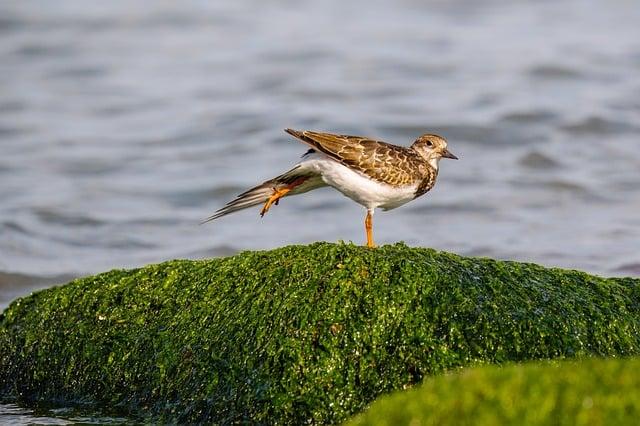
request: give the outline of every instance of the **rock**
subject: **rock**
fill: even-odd
[[[335,423],[347,419],[382,394],[416,384],[425,377],[472,364],[596,355],[616,356],[640,353],[640,279],[605,279],[580,272],[545,268],[537,265],[466,257],[398,244],[372,249],[346,244],[317,243],[307,246],[291,246],[265,252],[245,252],[231,257],[200,261],[176,260],[128,271],[118,270],[76,280],[13,302],[0,317],[0,396],[26,402],[43,401],[95,403],[166,422],[202,422]]]
[[[362,414],[355,417],[347,426],[375,425],[379,426],[414,425],[550,425],[637,425],[640,412],[640,357],[619,359],[608,359],[594,358],[577,361],[547,362],[533,362],[515,365],[497,366],[478,366],[447,375],[442,375],[427,379],[419,387],[379,398]]]

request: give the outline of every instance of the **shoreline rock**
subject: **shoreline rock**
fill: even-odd
[[[424,383],[410,390],[397,392],[377,399],[367,410],[347,422],[347,426],[362,426],[366,425],[387,426],[419,424],[426,425],[538,425],[637,425],[640,414],[640,357],[618,359],[594,358],[566,361],[537,361],[499,366],[488,365],[468,368],[449,374],[426,379]]]
[[[460,367],[478,364],[583,356],[640,355],[640,279],[595,277],[581,272],[546,268],[532,264],[466,257],[398,244],[372,250],[348,244],[317,243],[307,246],[291,246],[269,251],[241,253],[232,257],[200,261],[176,260],[132,270],[115,270],[42,291],[13,302],[0,316],[0,396],[25,401],[89,402],[125,409],[133,414],[177,423],[194,422],[333,423],[344,421],[382,394],[414,385],[426,377]]]

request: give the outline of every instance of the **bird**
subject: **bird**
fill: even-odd
[[[298,163],[288,171],[240,194],[201,223],[206,223],[238,211],[261,204],[260,217],[264,215],[283,198],[308,192],[326,186],[334,188],[366,209],[366,215],[364,221],[367,247],[376,247],[373,237],[373,217],[376,207],[385,211],[394,209],[425,194],[435,186],[441,158],[459,159],[447,149],[447,139],[435,134],[424,134],[418,137],[409,148],[366,137],[327,133],[314,131],[300,131],[287,128],[285,132],[310,147]]]

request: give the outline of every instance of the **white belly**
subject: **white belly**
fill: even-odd
[[[323,181],[328,185],[333,187],[345,195],[368,209],[374,209],[378,207],[388,210],[398,207],[415,198],[416,185],[410,185],[398,187],[372,180],[361,174],[352,170],[326,155],[318,153],[314,153],[304,156],[305,160],[300,163],[301,168],[311,170],[321,175]]]

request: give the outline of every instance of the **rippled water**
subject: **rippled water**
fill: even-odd
[[[9,426],[46,425],[58,426],[77,425],[134,425],[141,423],[133,419],[117,416],[106,416],[102,414],[76,408],[25,408],[14,404],[4,403],[0,403],[0,424]]]
[[[198,223],[240,191],[288,169],[306,148],[281,131],[287,127],[367,135],[406,145],[426,130],[443,134],[461,161],[443,161],[438,186],[428,195],[401,208],[374,217],[377,243],[404,242],[467,254],[531,261],[611,275],[640,274],[640,9],[634,1],[501,2],[376,1],[254,2],[52,2],[12,1],[0,3],[0,275],[0,306],[34,286],[64,281],[73,276],[171,259],[228,255],[242,249],[261,249],[320,240],[364,242],[363,208],[328,188],[285,200],[261,220],[256,208],[201,227]]]

